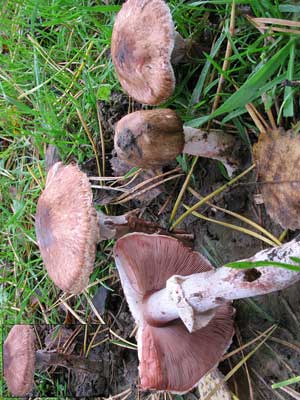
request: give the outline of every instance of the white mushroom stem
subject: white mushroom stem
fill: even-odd
[[[240,161],[236,154],[240,143],[238,139],[232,135],[226,133],[221,130],[210,130],[209,132],[199,129],[184,126],[185,143],[183,153],[214,159],[221,161],[225,166],[230,177],[240,165]]]
[[[102,211],[97,211],[98,222],[100,230],[100,241],[104,240],[108,240],[118,238],[124,235],[130,231],[129,224],[129,220],[131,216],[135,216],[136,218],[140,211],[141,210],[133,210],[123,215],[117,216],[112,216],[104,214]]]
[[[186,277],[177,275],[172,277],[167,281],[166,288],[159,291],[149,296],[145,304],[148,318],[154,321],[161,321],[165,322],[173,320],[180,317],[190,332],[199,329],[199,318],[201,321],[203,312],[206,320],[208,315],[222,303],[243,298],[266,294],[274,291],[281,290],[300,280],[300,273],[289,270],[279,267],[264,267],[252,269],[235,269],[226,267],[222,267],[215,270],[191,275]],[[295,240],[278,247],[261,251],[254,256],[244,261],[270,261],[293,264],[291,257],[300,257],[300,240]]]

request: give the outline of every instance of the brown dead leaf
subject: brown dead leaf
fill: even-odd
[[[294,230],[300,228],[300,135],[292,130],[286,131],[279,129],[265,133],[261,133],[257,144],[254,145],[253,152],[254,157],[257,167],[257,174],[261,192],[267,212],[273,220],[284,228]]]

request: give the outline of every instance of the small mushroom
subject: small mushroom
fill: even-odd
[[[174,26],[169,8],[163,0],[126,0],[117,16],[113,28],[111,50],[112,58],[119,80],[124,90],[137,101],[144,104],[157,105],[168,99],[173,93],[175,86],[175,79],[171,62],[178,63],[186,53],[190,45],[175,31]]]
[[[266,132],[261,132],[258,143],[254,145],[253,152],[254,159],[256,163],[259,185],[265,206],[267,212],[274,221],[279,224],[285,229],[295,230],[300,228],[300,138],[299,133],[292,130],[286,131],[280,128]]]
[[[170,109],[155,109],[153,110],[144,110],[134,112],[125,116],[116,124],[114,141],[115,149],[119,157],[131,165],[148,169],[160,167],[167,164],[172,161],[181,153],[185,153],[220,160],[226,166],[229,176],[239,167],[240,161],[237,155],[240,145],[239,140],[235,137],[220,130],[212,130],[208,132],[202,130],[184,126],[176,112]]]
[[[34,349],[35,345],[35,335],[32,326],[28,325],[15,325],[10,331],[4,343],[3,350],[4,376],[8,389],[14,396],[23,396],[30,392],[33,386],[34,379],[35,359]]]
[[[142,219],[137,217],[137,209],[120,216],[107,216],[101,211],[97,212],[93,205],[93,196],[88,177],[75,164],[63,165],[62,162],[57,162],[50,168],[47,177],[45,189],[38,200],[35,225],[36,229],[37,240],[45,267],[50,277],[57,286],[66,292],[76,294],[82,292],[86,287],[95,262],[96,248],[97,243],[104,240],[118,238],[125,234],[135,231],[140,231],[150,233],[156,232],[167,233],[157,224],[152,224]],[[177,230],[174,235],[187,242],[191,242],[192,236]]]
[[[152,235],[131,233],[118,240],[114,249],[115,260],[120,276],[123,288],[129,307],[138,326],[137,339],[138,344],[139,370],[142,389],[166,390],[176,393],[184,393],[193,388],[206,373],[217,365],[229,346],[234,332],[233,325],[233,318],[234,310],[229,303],[224,303],[210,312],[203,313],[197,317],[197,330],[190,334],[181,320],[176,316],[170,321],[165,320],[165,303],[156,304],[159,310],[160,317],[153,319],[147,305],[149,298],[163,290],[169,278],[177,274],[184,276],[197,273],[200,275],[209,273],[213,268],[207,260],[199,254],[186,248],[175,239],[160,235]]]
[[[30,325],[14,325],[4,342],[4,375],[9,391],[15,396],[23,396],[27,394],[32,390],[34,383],[34,370],[52,366],[60,366],[72,369],[80,369],[89,372],[96,373],[99,369],[99,361],[95,360],[89,360],[79,356],[57,352],[58,351],[35,350],[36,338],[34,328]]]
[[[235,269],[224,267],[216,269],[204,270],[200,273],[181,274],[180,269],[188,268],[191,264],[190,259],[191,255],[190,250],[174,239],[156,235],[150,236],[139,234],[129,234],[118,240],[115,251],[116,263],[119,270],[125,270],[127,275],[131,274],[136,279],[136,272],[131,269],[142,270],[144,274],[150,275],[148,270],[144,271],[144,267],[150,269],[149,262],[151,263],[151,271],[159,267],[164,268],[159,263],[158,243],[163,240],[165,245],[172,246],[172,254],[176,257],[176,262],[181,263],[179,271],[172,276],[169,276],[164,288],[155,288],[143,301],[143,311],[149,321],[156,325],[170,323],[179,317],[191,333],[197,330],[203,315],[213,315],[223,305],[233,300],[265,294],[285,288],[300,280],[300,273],[283,268],[265,267],[257,269]],[[266,261],[286,263],[293,263],[293,257],[300,258],[300,240],[295,240],[277,247],[261,251],[254,256],[245,261]],[[170,250],[166,246],[164,255],[164,259],[168,259]],[[134,252],[133,247],[140,250]],[[148,254],[144,251],[147,247]],[[148,261],[145,257],[150,257]]]

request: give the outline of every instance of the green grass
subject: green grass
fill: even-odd
[[[117,1],[110,1],[108,6],[99,0],[2,0],[0,7],[0,240],[1,300],[0,323],[63,323],[64,317],[61,307],[53,307],[62,294],[49,279],[42,264],[34,230],[34,218],[36,205],[45,181],[45,149],[48,144],[55,144],[64,162],[74,159],[80,164],[94,158],[93,149],[78,115],[79,111],[87,125],[99,150],[100,137],[96,105],[96,100],[108,98],[111,92],[122,92],[114,71],[109,52],[113,20],[119,6]],[[193,63],[176,67],[177,86],[174,95],[163,105],[173,107],[189,125],[198,126],[212,118],[231,128],[249,144],[249,132],[257,136],[258,131],[245,109],[246,102],[252,101],[263,114],[264,108],[260,94],[267,93],[267,108],[278,108],[277,123],[287,128],[296,123],[299,110],[299,87],[285,88],[280,83],[286,79],[300,80],[299,36],[286,33],[274,33],[271,41],[269,33],[261,34],[245,17],[250,9],[254,17],[282,18],[292,20],[299,19],[299,7],[294,1],[236,1],[235,37],[229,37],[229,24],[232,0],[202,1],[170,0],[170,5],[177,30],[185,37],[191,37],[202,42],[206,49],[201,59]],[[107,278],[114,267],[111,256],[112,242],[100,245],[91,282]],[[226,44],[229,39],[233,50],[221,94],[220,106],[212,116],[211,111],[224,59]],[[69,303],[82,320],[97,322],[83,294],[73,298]],[[185,157],[182,162],[187,173],[192,165],[192,157]],[[95,286],[87,290],[91,297],[96,290]],[[112,139],[107,145],[108,150],[112,145]]]
[[[63,160],[75,159],[80,163],[93,157],[93,152],[88,138],[81,125],[76,109],[80,111],[94,136],[95,141],[99,140],[98,124],[95,106],[98,92],[102,84],[108,85],[113,90],[121,90],[115,78],[111,61],[105,55],[99,56],[105,49],[109,49],[113,15],[118,6],[92,6],[92,2],[85,1],[77,6],[71,1],[40,2],[36,1],[4,2],[2,9],[2,24],[5,28],[1,46],[8,48],[9,54],[1,54],[0,73],[1,77],[0,90],[1,95],[0,132],[2,141],[0,166],[1,176],[1,245],[1,258],[4,265],[3,273],[4,289],[2,296],[2,321],[7,322],[30,322],[43,320],[38,310],[33,314],[30,308],[31,296],[37,296],[46,309],[58,298],[58,292],[45,273],[36,244],[34,228],[34,218],[36,203],[44,183],[44,154],[46,145],[50,143],[55,144]],[[49,323],[63,322],[55,309],[49,313]],[[102,277],[96,265],[95,276]],[[81,64],[82,68],[81,74],[76,74]],[[98,262],[102,260],[104,256],[99,255]]]

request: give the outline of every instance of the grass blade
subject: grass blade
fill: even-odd
[[[260,261],[252,262],[248,261],[234,262],[225,264],[226,268],[227,267],[238,269],[248,269],[260,267],[279,267],[287,269],[296,272],[300,272],[300,266],[296,266],[291,264],[272,261],[271,261],[265,260],[267,261]]]
[[[283,387],[300,382],[300,376],[296,376],[296,377],[291,378],[287,380],[279,382],[271,385],[272,389],[277,389]]]
[[[245,106],[249,103],[258,98],[263,94],[263,88],[268,80],[279,68],[284,62],[290,53],[290,49],[293,41],[291,40],[278,52],[264,64],[262,63],[243,85],[234,93],[211,115],[195,119],[188,122],[187,125],[194,127],[198,127],[209,120],[225,113],[232,112],[232,111]]]

